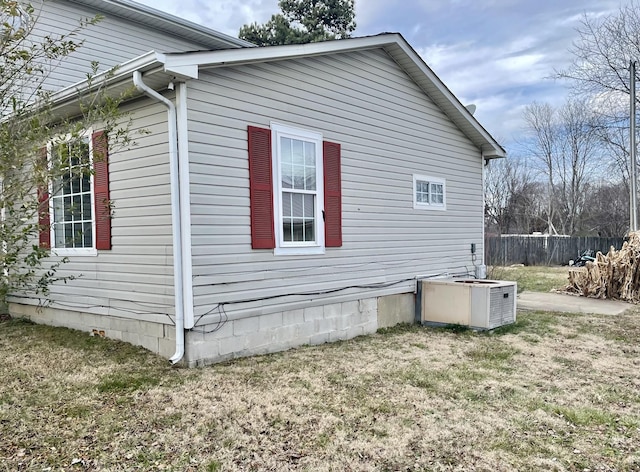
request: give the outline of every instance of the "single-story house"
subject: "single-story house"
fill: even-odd
[[[74,115],[77,92],[90,85],[82,79],[89,59],[97,59],[105,68],[120,64],[114,73],[102,76],[113,94],[134,86],[138,92],[123,106],[135,128],[147,132],[135,137],[136,146],[109,153],[109,138],[98,129],[87,130],[87,154],[99,152],[107,157],[89,180],[70,185],[67,194],[52,195],[39,242],[51,249],[51,258],[69,257],[60,270],[62,275],[82,274],[71,282],[52,286],[46,306],[36,295],[18,294],[11,298],[10,312],[39,322],[72,327],[135,343],[188,366],[349,338],[374,332],[380,327],[414,319],[416,279],[471,274],[483,263],[483,170],[487,159],[504,157],[504,150],[467,110],[399,33],[300,45],[256,48],[245,42],[125,0],[50,0],[44,4],[38,27],[42,34],[99,13],[104,20],[82,32],[85,45],[50,77],[58,90],[54,98],[57,112]],[[85,202],[78,211],[63,211],[76,196]],[[99,201],[113,201],[113,218],[100,209]]]

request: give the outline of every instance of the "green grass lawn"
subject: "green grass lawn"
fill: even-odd
[[[616,318],[539,312],[519,313],[518,323],[488,333],[403,326],[341,343],[298,349],[278,354],[244,359],[199,369],[177,369],[140,348],[70,330],[35,325],[19,320],[0,322],[0,470],[56,471],[105,470],[239,471],[255,470],[356,471],[460,470],[489,471],[640,471],[640,312],[632,311]]]
[[[561,289],[568,284],[568,267],[525,266],[509,266],[505,267],[495,266],[488,269],[488,278],[499,280],[509,280],[518,282],[518,292],[526,291],[547,292],[556,289]]]

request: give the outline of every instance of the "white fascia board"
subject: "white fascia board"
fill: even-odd
[[[193,78],[197,78],[197,73],[193,72],[193,67],[211,68],[262,62],[266,62],[312,56],[343,53],[383,47],[418,84],[427,82],[428,86],[427,95],[439,94],[439,106],[446,105],[445,113],[455,116],[454,122],[468,128],[476,138],[468,136],[491,157],[505,157],[506,153],[500,145],[479,123],[399,33],[387,33],[382,35],[320,42],[315,43],[240,49],[163,54],[162,59],[165,64],[165,71],[186,74],[191,73]],[[412,71],[402,66],[400,59],[409,59]]]
[[[506,152],[502,151],[501,153],[495,152],[497,151],[493,149],[487,151],[483,150],[482,153],[482,157],[484,160],[488,160],[500,158],[505,158],[506,156]]]
[[[199,67],[196,65],[188,65],[178,66],[170,68],[165,65],[164,68],[165,72],[172,73],[179,77],[183,79],[198,79]]]
[[[226,50],[179,53],[168,53],[164,55],[167,71],[177,67],[196,64],[201,67],[217,67],[259,62],[273,61],[329,54],[384,47],[385,45],[397,42],[401,36],[396,33],[384,35],[319,42],[315,43]]]
[[[185,61],[170,61],[167,54],[158,53],[157,55],[158,61],[164,63],[164,72],[173,73],[185,79],[197,79],[199,71],[199,64],[193,62],[189,63]],[[182,53],[186,55],[190,53]]]
[[[117,83],[131,78],[133,71],[144,69],[148,69],[155,65],[161,66],[160,55],[152,51],[135,58],[111,69],[95,75],[90,81],[86,79],[66,87],[54,93],[51,98],[52,103],[56,105],[71,101],[77,100],[79,91],[90,90],[107,85]]]
[[[495,139],[482,126],[469,111],[447,87],[408,43],[403,38],[395,43],[400,47],[404,54],[411,59],[414,64],[419,68],[421,72],[432,84],[440,95],[446,99],[460,117],[467,121],[482,137],[487,142],[483,144],[483,157],[487,153],[491,158],[506,157],[505,151]],[[490,151],[484,149],[487,144],[491,147]]]

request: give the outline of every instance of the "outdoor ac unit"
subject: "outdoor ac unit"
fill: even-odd
[[[476,329],[491,329],[516,322],[516,304],[517,286],[516,282],[470,279],[462,280],[421,280],[421,323],[426,324],[454,324],[466,326]]]

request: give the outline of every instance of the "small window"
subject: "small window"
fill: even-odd
[[[446,183],[444,179],[429,176],[419,175],[414,175],[413,178],[414,205],[414,209],[423,209],[446,210]]]
[[[276,254],[315,254],[324,252],[324,230],[322,214],[323,206],[323,150],[321,134],[272,123],[273,164],[275,212]]]
[[[71,140],[61,140],[52,142],[48,148],[50,162],[60,167],[60,175],[52,181],[50,194],[51,234],[52,247],[58,255],[87,254],[95,252],[95,223],[93,197],[93,183],[90,134]]]

